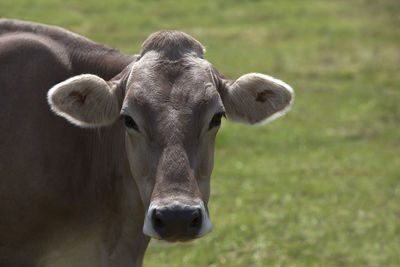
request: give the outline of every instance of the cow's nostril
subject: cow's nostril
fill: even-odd
[[[152,215],[153,223],[153,227],[157,230],[155,231],[160,231],[164,230],[166,226],[162,219],[161,219],[159,214],[158,214],[157,210],[154,210]]]
[[[161,229],[165,227],[165,225],[162,221],[161,219],[157,218],[155,219],[154,220],[154,227],[158,229]]]
[[[195,214],[194,213],[194,217],[193,219],[189,225],[190,228],[196,230],[200,228],[201,226],[202,221],[201,212],[199,208]]]

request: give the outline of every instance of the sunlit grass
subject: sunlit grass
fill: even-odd
[[[145,266],[400,266],[400,30],[400,3],[395,0],[350,0],[326,1],[322,0],[222,1],[100,1],[22,0],[18,1],[4,0],[0,2],[0,16],[31,20],[62,26],[128,53],[137,53],[144,38],[152,32],[161,29],[180,29],[196,37],[207,47],[206,57],[226,75],[234,79],[247,72],[262,72],[280,78],[293,86],[296,92],[295,106],[287,116],[263,127],[249,127],[225,122],[217,138],[215,166],[212,182],[212,193],[209,207],[214,226],[213,233],[191,243],[179,244],[152,241],[145,257]]]

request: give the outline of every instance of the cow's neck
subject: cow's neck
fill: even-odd
[[[86,177],[79,177],[82,179],[90,177],[94,179],[86,182],[91,186],[87,186],[86,196],[80,194],[78,206],[89,206],[85,210],[77,215],[77,221],[61,229],[57,229],[54,237],[46,241],[44,257],[40,259],[41,266],[67,266],[86,267],[141,266],[146,249],[150,239],[143,234],[144,208],[135,182],[130,173],[128,160],[125,153],[121,150],[123,146],[123,134],[117,124],[112,127],[99,129],[95,132],[87,130],[88,136],[91,140],[91,161],[85,162],[89,168],[90,174]],[[114,155],[112,162],[106,153]],[[104,142],[104,140],[122,140],[113,142]]]
[[[113,176],[114,181],[111,182],[114,188],[112,198],[115,202],[114,207],[108,207],[110,213],[105,215],[105,219],[107,223],[103,225],[105,234],[103,238],[109,261],[113,262],[114,266],[141,266],[146,249],[149,242],[151,239],[143,234],[143,227],[145,212],[138,188],[131,174],[128,159],[125,150],[124,140],[125,130],[120,128],[117,122],[111,129],[104,128],[100,128],[100,135],[106,135],[113,131],[111,140],[119,140],[118,145],[115,141],[112,146],[104,149],[111,151],[113,148],[115,154],[121,155],[113,164],[116,171]],[[101,145],[101,138],[99,138],[100,143],[95,146]]]
[[[69,266],[66,261],[73,262],[73,266],[81,267],[136,266],[141,266],[144,254],[150,239],[143,234],[144,209],[137,186],[131,174],[127,157],[124,148],[124,130],[118,122],[111,127],[105,127],[94,130],[86,129],[88,148],[89,156],[84,159],[91,159],[85,163],[89,174],[84,177],[79,177],[81,181],[86,178],[91,180],[86,182],[87,188],[79,198],[78,207],[84,204],[88,207],[83,212],[78,214],[79,225],[71,225],[72,236],[65,235],[61,237],[57,233],[57,239],[48,242],[52,244],[43,262],[50,266]],[[85,259],[96,259],[91,266]],[[62,243],[57,248],[53,243]],[[115,140],[108,143],[107,140]],[[63,254],[68,251],[67,255]]]
[[[114,266],[142,266],[143,258],[150,239],[150,238],[143,234],[144,209],[136,183],[130,173],[129,165],[127,157],[125,156],[121,159],[119,167],[123,175],[120,187],[122,191],[121,205],[119,214],[114,217],[114,221],[117,225],[116,229],[120,229],[120,233],[112,233],[112,227],[108,228],[110,234],[118,236],[114,247],[110,252],[112,251],[111,258],[113,262],[120,261]]]

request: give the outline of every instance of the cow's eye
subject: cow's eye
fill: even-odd
[[[220,126],[221,122],[221,118],[224,116],[225,118],[225,113],[223,112],[218,112],[220,113],[216,113],[213,117],[209,125],[209,130],[215,127]]]
[[[137,131],[139,131],[139,129],[136,123],[130,116],[124,115],[123,116],[124,123],[127,128],[133,129]]]

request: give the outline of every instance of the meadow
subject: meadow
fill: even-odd
[[[138,53],[142,42],[150,33],[162,29],[178,29],[186,32],[202,42],[208,50],[205,57],[227,76],[233,79],[250,72],[261,72],[283,80],[292,86],[296,93],[294,106],[286,116],[264,126],[254,127],[231,123],[225,120],[216,140],[215,167],[213,172],[209,207],[214,230],[205,237],[193,242],[173,244],[152,240],[145,257],[144,266],[400,266],[400,2],[396,0],[251,0],[197,1],[69,0],[0,0],[0,17],[15,18],[60,26],[127,53]]]

